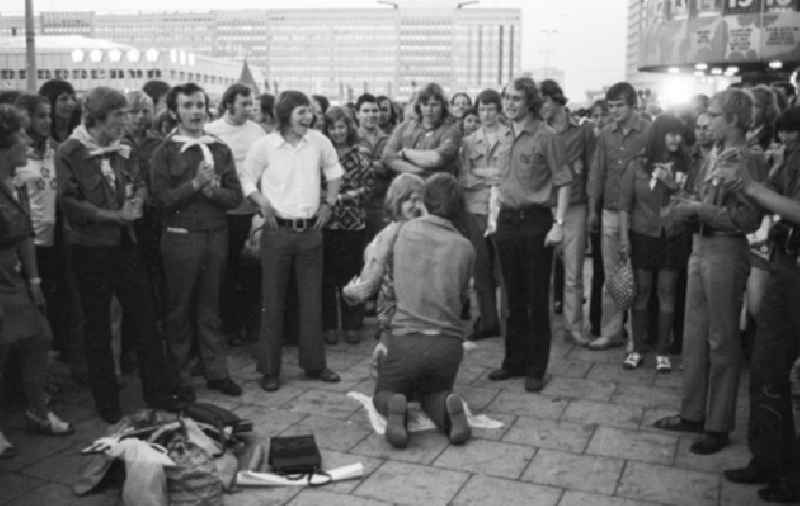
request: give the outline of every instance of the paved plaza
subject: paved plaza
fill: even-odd
[[[361,462],[367,471],[363,478],[316,488],[247,489],[226,496],[226,504],[239,506],[290,505],[363,506],[393,504],[427,505],[621,506],[654,505],[726,506],[759,504],[756,487],[733,485],[722,478],[721,470],[746,463],[749,457],[745,436],[747,414],[745,377],[742,384],[733,444],[715,456],[700,457],[689,453],[692,437],[654,430],[650,423],[664,415],[676,413],[680,398],[681,375],[678,368],[670,375],[656,375],[651,355],[641,369],[631,372],[621,370],[622,349],[596,353],[565,343],[558,329],[559,318],[554,318],[555,334],[548,385],[541,395],[525,393],[521,379],[497,383],[487,380],[487,372],[500,363],[504,346],[499,338],[480,341],[476,349],[466,354],[455,385],[474,411],[504,422],[500,430],[477,430],[468,445],[450,446],[445,436],[435,432],[413,433],[407,450],[394,450],[381,436],[374,434],[362,406],[345,395],[349,390],[372,394],[373,382],[369,365],[373,342],[368,338],[359,345],[340,344],[328,347],[328,365],[342,375],[342,382],[334,385],[305,380],[297,364],[297,348],[286,348],[283,387],[273,394],[260,390],[255,365],[245,349],[234,350],[230,359],[231,370],[246,390],[239,399],[209,393],[198,380],[199,398],[229,408],[254,422],[254,435],[266,444],[271,436],[313,432],[321,448],[325,468]],[[93,415],[89,393],[72,388],[66,391],[56,410],[77,424],[77,433],[67,438],[32,437],[23,432],[21,413],[3,414],[0,422],[21,452],[14,460],[0,461],[0,504],[10,506],[117,505],[117,492],[110,491],[84,498],[75,497],[69,488],[83,459],[77,451],[104,431],[105,424]],[[128,376],[125,394],[130,398],[139,388]],[[367,336],[375,324],[364,329]],[[129,408],[138,401],[128,399]]]

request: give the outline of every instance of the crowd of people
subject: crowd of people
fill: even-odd
[[[3,94],[0,109],[0,374],[24,387],[28,428],[49,435],[71,434],[73,427],[49,408],[46,374],[51,349],[71,367],[75,378],[88,383],[99,417],[112,424],[122,417],[116,362],[123,372],[139,371],[144,401],[151,407],[173,410],[195,399],[191,376],[204,375],[207,388],[235,397],[243,393],[226,366],[227,347],[250,342],[265,392],[281,387],[281,348],[286,341],[297,341],[300,365],[309,378],[329,383],[341,380],[326,364],[325,345],[360,342],[365,314],[377,315],[375,408],[388,418],[387,438],[396,447],[406,446],[405,412],[408,400],[415,397],[453,444],[471,437],[461,398],[453,390],[464,341],[503,335],[506,355],[489,380],[524,378],[525,391],[539,392],[545,387],[551,343],[551,310],[563,316],[564,339],[592,350],[628,346],[620,367],[633,370],[651,363],[659,373],[670,373],[673,355],[682,353],[683,395],[679,413],[654,423],[663,430],[700,433],[690,451],[710,455],[728,445],[736,417],[737,392],[746,354],[750,359],[750,416],[748,432],[753,458],[745,467],[725,472],[730,481],[770,484],[759,493],[765,500],[797,500],[798,447],[792,414],[791,379],[800,377],[798,312],[792,310],[800,296],[800,113],[792,86],[735,86],[709,97],[701,95],[679,112],[642,106],[632,85],[617,82],[589,109],[571,111],[559,82],[522,77],[501,89],[447,96],[437,83],[426,84],[406,105],[365,93],[356,102],[332,107],[326,98],[293,91],[257,96],[245,84],[231,85],[215,110],[199,85],[155,82],[128,94],[101,86],[79,99],[68,81],[45,82],[38,94]],[[634,288],[630,304],[623,303],[610,282],[630,265]],[[585,314],[584,264],[590,255],[593,270],[589,314]],[[12,457],[16,448],[0,432],[0,457]],[[111,328],[121,327],[122,350],[115,358]],[[474,287],[477,308],[470,307],[470,286]]]

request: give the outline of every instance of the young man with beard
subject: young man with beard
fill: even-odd
[[[372,165],[373,189],[367,197],[365,204],[366,214],[366,232],[368,242],[383,228],[385,222],[384,209],[384,201],[388,187],[391,182],[391,173],[385,167],[381,158],[389,136],[380,129],[378,125],[380,111],[377,99],[372,94],[362,94],[356,102],[356,118],[358,122],[357,141],[360,152],[369,157]]]
[[[430,83],[421,90],[414,107],[417,118],[411,119],[398,126],[393,133],[383,152],[383,162],[394,174],[405,173],[416,174],[424,178],[436,172],[447,172],[455,174],[457,170],[457,157],[461,142],[461,132],[456,122],[448,121],[447,101],[441,86],[435,83]]]
[[[684,334],[684,383],[680,414],[656,421],[655,427],[667,430],[687,432],[704,432],[705,436],[690,446],[692,453],[704,455],[716,453],[729,443],[728,434],[733,431],[736,417],[736,405],[742,356],[739,334],[739,319],[749,267],[748,246],[745,235],[759,228],[762,216],[759,208],[725,188],[720,182],[731,175],[758,180],[763,176],[763,156],[747,148],[746,131],[752,120],[753,102],[747,93],[735,88],[714,95],[706,112],[711,119],[710,129],[716,143],[715,151],[696,177],[694,188],[698,200],[688,200],[672,207],[671,216],[678,222],[699,222],[699,231],[695,234],[689,267]]]
[[[222,312],[223,328],[228,335],[230,344],[237,344],[241,342],[243,326],[247,320],[248,313],[245,309],[249,303],[248,298],[241,293],[244,282],[241,258],[241,253],[250,231],[253,217],[257,210],[251,203],[244,199],[238,207],[227,213],[228,229],[228,254],[227,269],[222,290]],[[252,120],[254,105],[251,89],[243,84],[238,83],[229,87],[223,95],[221,105],[224,111],[223,117],[208,124],[205,131],[218,137],[231,149],[237,173],[241,172],[248,151],[255,142],[266,135],[263,129]]]
[[[620,236],[621,179],[631,159],[640,154],[645,145],[649,124],[635,111],[636,94],[632,86],[625,81],[613,85],[606,93],[606,101],[612,121],[599,134],[589,174],[588,189],[589,198],[588,223],[590,230],[601,230],[601,244],[604,272],[606,280],[614,274],[621,259]],[[603,288],[601,335],[589,343],[590,349],[600,350],[624,345],[623,312],[614,301],[608,290]]]
[[[590,341],[584,334],[583,295],[583,268],[586,243],[587,195],[586,190],[586,173],[594,153],[595,139],[592,127],[588,125],[580,126],[572,120],[566,107],[567,100],[560,86],[554,80],[546,80],[541,83],[541,93],[543,98],[542,117],[565,143],[567,163],[572,173],[568,208],[564,220],[563,261],[564,275],[563,312],[567,337],[580,345],[587,345]]]
[[[139,218],[146,191],[135,157],[131,156],[129,146],[120,143],[127,121],[127,104],[122,94],[110,88],[99,87],[89,91],[85,101],[86,120],[57,150],[55,161],[61,203],[67,223],[73,262],[85,319],[85,346],[90,386],[98,413],[106,422],[115,423],[121,418],[118,387],[115,375],[111,347],[110,304],[112,296],[116,295],[135,326],[144,399],[149,405],[159,408],[177,408],[176,398],[170,394],[175,389],[175,381],[166,363],[156,326],[150,284],[136,242],[132,221]]]
[[[326,382],[340,382],[339,375],[327,368],[322,333],[322,309],[321,292],[323,259],[322,228],[331,216],[331,209],[337,201],[343,171],[332,143],[323,133],[311,129],[313,114],[309,98],[299,91],[284,91],[275,106],[278,129],[255,143],[248,152],[241,175],[244,194],[258,207],[265,221],[261,239],[262,271],[262,319],[258,368],[265,373],[260,386],[267,391],[276,391],[280,388],[281,350],[284,337],[284,313],[290,270],[294,269],[299,303],[299,325],[298,340],[300,365],[309,377]],[[321,179],[324,175],[326,182],[325,198],[321,194]]]
[[[505,114],[511,124],[514,138],[511,148],[509,168],[501,178],[499,186],[500,211],[498,217],[495,238],[507,294],[509,312],[505,340],[505,357],[501,367],[489,374],[489,380],[504,380],[517,376],[526,376],[525,389],[530,392],[539,392],[544,388],[551,343],[551,334],[548,305],[553,246],[562,242],[572,174],[567,164],[563,140],[541,119],[540,110],[542,102],[534,81],[529,78],[518,78],[505,88],[503,94]],[[554,192],[557,196],[556,212],[554,217],[551,206]]]
[[[166,330],[168,343],[181,378],[181,390],[187,398],[194,398],[189,365],[192,347],[195,338],[209,388],[233,396],[241,395],[242,389],[229,376],[219,313],[220,284],[224,275],[228,251],[228,225],[226,212],[239,206],[242,198],[240,184],[231,150],[220,139],[205,132],[208,98],[204,90],[193,82],[172,87],[167,96],[167,107],[179,120],[178,128],[156,150],[151,161],[154,197],[162,212],[164,229],[162,252],[167,289],[167,303]]]

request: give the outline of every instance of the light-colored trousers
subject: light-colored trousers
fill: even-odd
[[[564,223],[563,249],[564,277],[563,311],[565,326],[565,331],[572,337],[582,341],[584,331],[583,302],[584,291],[583,286],[583,271],[586,243],[586,228],[587,208],[586,204],[571,204],[566,213]]]
[[[602,212],[602,232],[601,243],[605,280],[609,279],[615,271],[620,259],[620,212],[604,210]],[[602,300],[601,336],[617,341],[622,339],[623,319],[623,310],[617,306],[604,284]]]

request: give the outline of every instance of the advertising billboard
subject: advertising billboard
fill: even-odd
[[[735,65],[743,67],[750,65],[762,65],[767,62],[776,60],[796,65],[800,64],[800,0],[647,0],[642,18],[639,61],[639,69],[645,71],[658,71],[670,67],[690,67],[703,63],[716,66]]]

